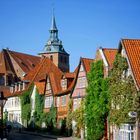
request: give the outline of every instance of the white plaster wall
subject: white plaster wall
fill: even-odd
[[[8,98],[4,107],[4,112],[7,111],[8,113],[8,121],[12,122],[14,124],[12,125],[17,125],[17,127],[21,127],[22,126],[21,115],[21,108],[20,97],[16,96],[14,97],[12,97]]]

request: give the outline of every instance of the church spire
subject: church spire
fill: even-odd
[[[51,26],[50,31],[58,31],[57,28],[55,19],[54,12],[52,18],[52,22]]]
[[[40,53],[40,55],[50,58],[54,64],[64,72],[68,72],[69,70],[69,55],[65,50],[63,47],[62,41],[60,39],[59,41],[58,34],[58,30],[56,24],[54,13],[52,15],[51,26],[49,31],[50,35],[50,36],[44,48],[43,52]]]

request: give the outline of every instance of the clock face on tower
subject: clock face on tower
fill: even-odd
[[[49,45],[51,45],[51,41],[49,39],[48,44]]]

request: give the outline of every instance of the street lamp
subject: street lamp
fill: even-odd
[[[7,98],[5,98],[3,92],[0,92],[0,101],[1,115],[1,119],[0,132],[0,136],[1,140],[3,139],[3,108],[6,102]]]

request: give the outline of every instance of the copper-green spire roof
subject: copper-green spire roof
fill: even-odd
[[[62,42],[63,41],[59,40],[58,35],[58,29],[57,28],[54,13],[52,17],[51,27],[49,31],[50,32],[50,36],[44,48],[43,54],[44,53],[51,53],[58,52],[66,54],[68,53],[64,50],[62,43]]]
[[[50,30],[57,31],[58,31],[56,25],[54,13],[52,17],[52,22]]]

